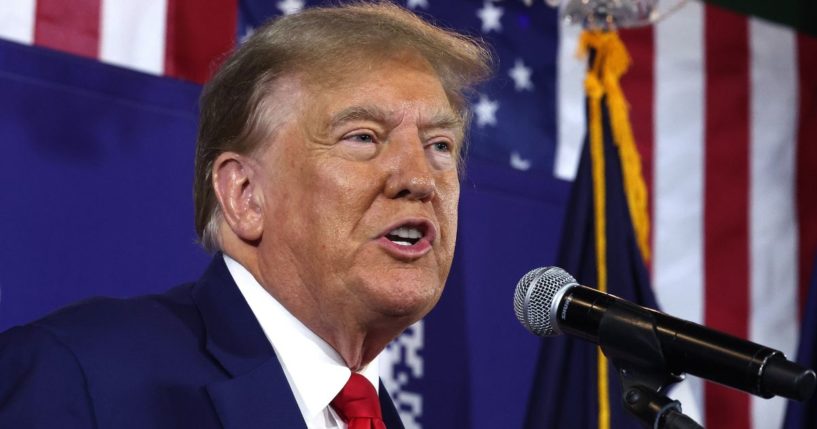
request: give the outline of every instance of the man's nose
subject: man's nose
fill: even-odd
[[[398,141],[392,141],[387,150],[387,160],[389,171],[385,192],[389,198],[405,198],[410,200],[429,201],[433,198],[436,192],[436,184],[432,168],[427,157],[422,142],[417,136],[409,138],[403,138]]]

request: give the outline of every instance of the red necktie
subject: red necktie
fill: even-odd
[[[330,404],[341,418],[347,423],[349,429],[386,429],[382,416],[378,395],[373,385],[363,376],[357,373],[353,373],[343,388],[333,400]]]

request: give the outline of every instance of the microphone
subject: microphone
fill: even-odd
[[[641,306],[589,287],[579,285],[571,275],[556,266],[534,269],[521,278],[516,287],[514,305],[516,317],[527,330],[540,337],[548,337],[566,333],[603,346],[615,338],[639,335],[639,331],[644,329],[644,320],[650,321],[649,327],[657,338],[668,371],[677,376],[687,373],[766,398],[778,396],[804,401],[810,397],[817,381],[814,371],[787,360],[782,352]],[[634,362],[639,362],[639,350],[638,349],[615,350],[617,354],[625,353]],[[617,314],[635,314],[634,318],[618,317]],[[609,323],[616,316],[615,323]]]

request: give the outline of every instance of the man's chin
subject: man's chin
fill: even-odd
[[[369,299],[370,308],[385,317],[397,319],[411,319],[409,323],[418,320],[430,311],[440,298],[443,286],[437,278],[431,279],[415,279],[401,278],[368,284],[372,287],[366,288]]]
[[[387,303],[381,307],[379,313],[383,315],[384,317],[397,320],[405,320],[407,324],[411,324],[424,317],[433,307],[437,300],[427,301],[408,303],[404,302],[396,303]]]

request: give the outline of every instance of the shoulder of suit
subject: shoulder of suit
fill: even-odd
[[[201,323],[200,318],[191,298],[192,283],[179,286],[164,293],[127,298],[96,297],[67,306],[25,326],[34,338],[33,332],[39,330],[70,349],[92,350],[96,348],[110,349],[111,345],[127,343],[135,344],[155,342],[159,338],[172,335],[174,331],[185,331],[196,330]]]

